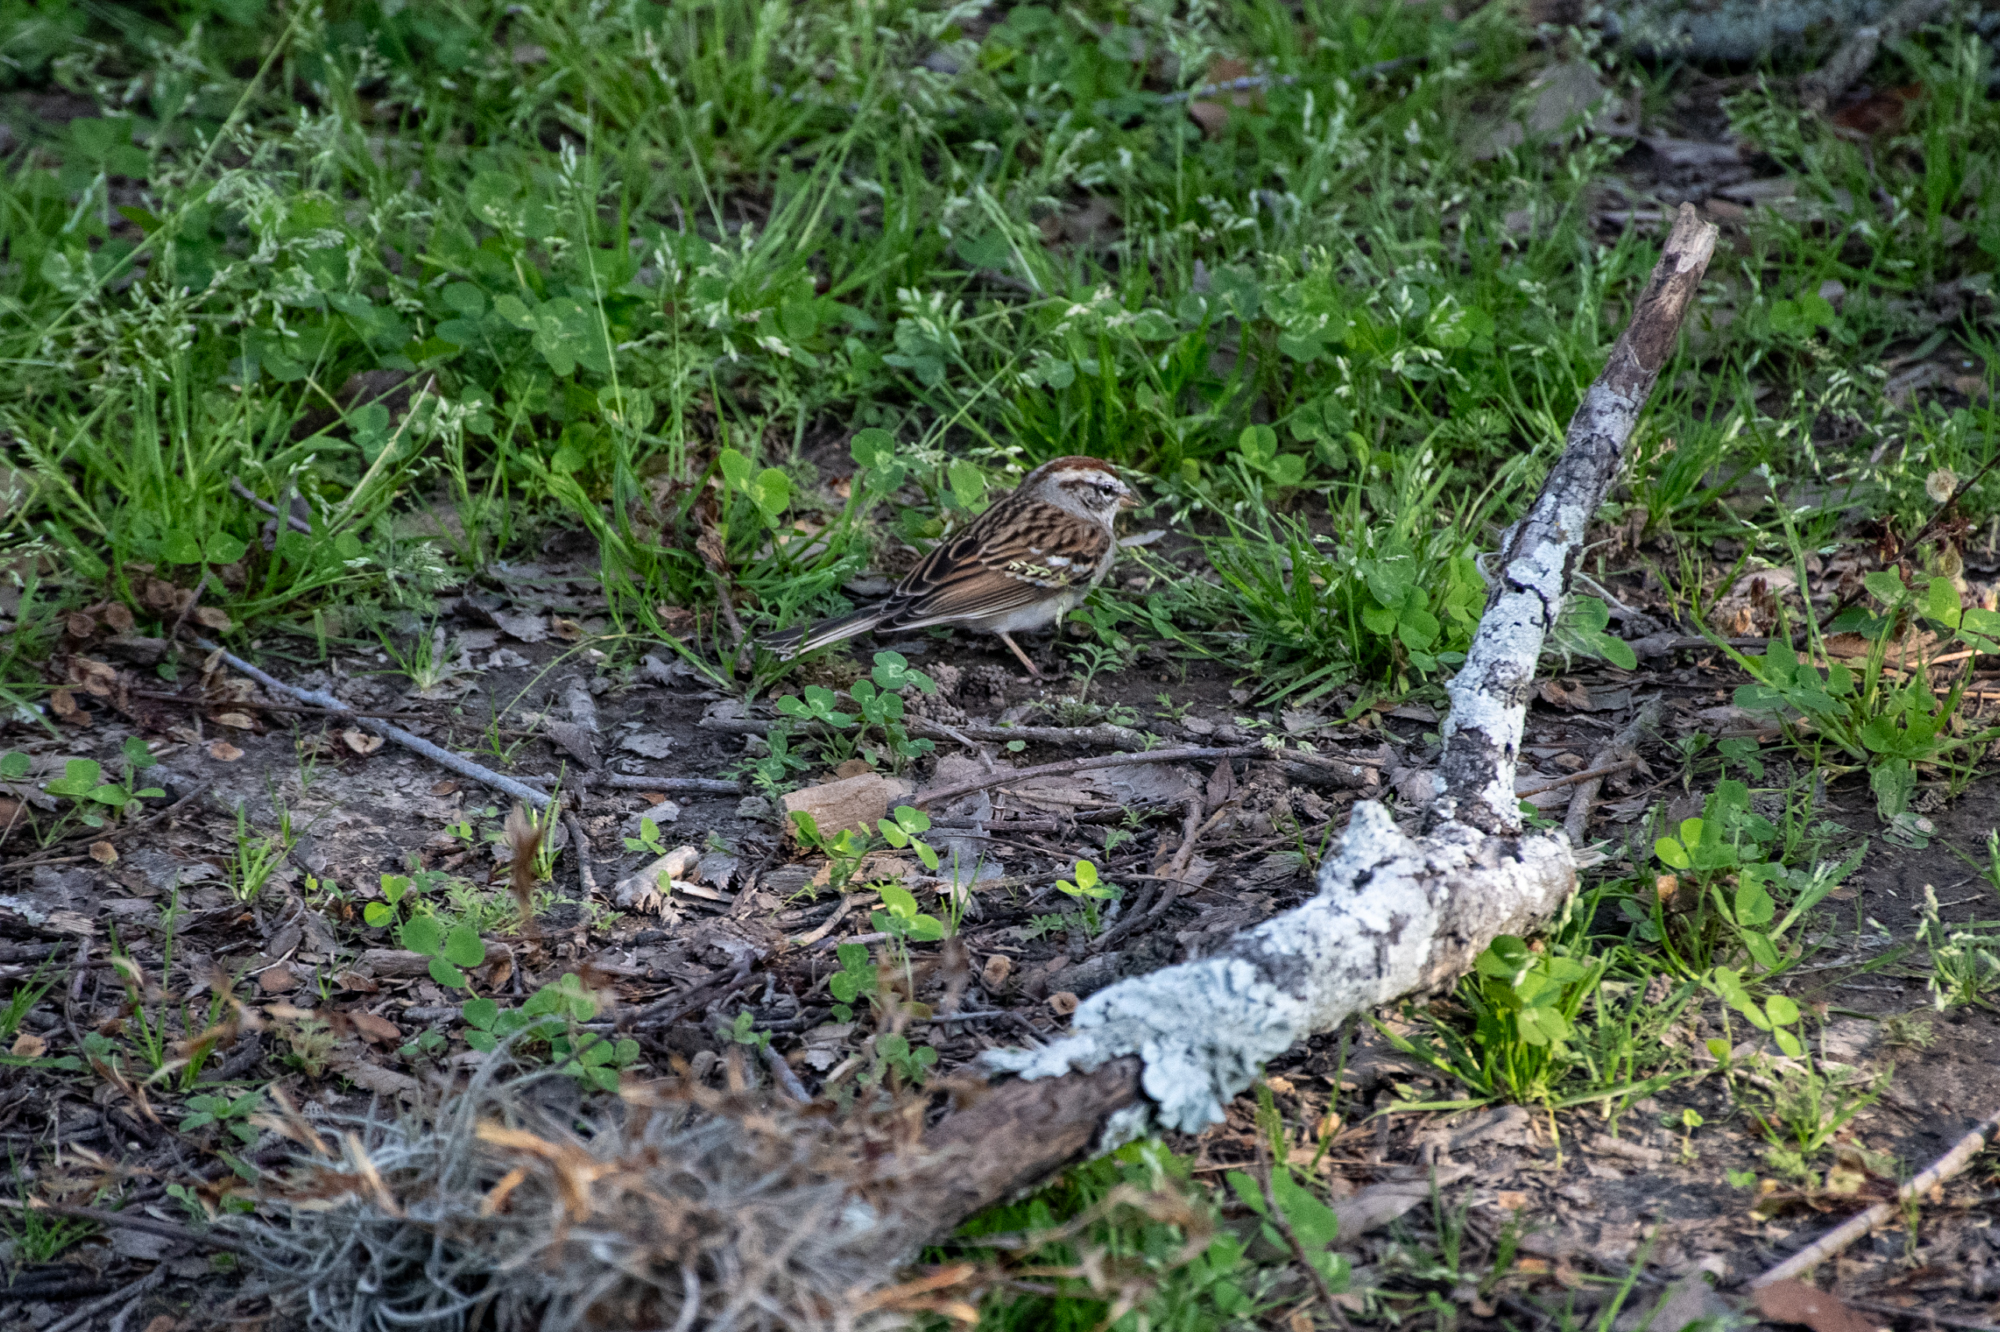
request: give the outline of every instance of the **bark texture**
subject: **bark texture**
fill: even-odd
[[[1587,391],[1570,424],[1565,448],[1527,515],[1509,531],[1495,562],[1498,574],[1465,662],[1448,687],[1451,706],[1443,728],[1445,747],[1438,771],[1440,794],[1430,814],[1434,821],[1458,821],[1492,834],[1511,834],[1521,827],[1514,785],[1520,738],[1542,646],[1561,609],[1589,523],[1614,480],[1639,415],[1677,339],[1681,323],[1713,253],[1717,231],[1683,203],[1660,260],[1600,375]]]
[[[1575,415],[1565,450],[1533,507],[1504,543],[1497,582],[1465,666],[1453,683],[1446,730],[1446,782],[1422,837],[1405,834],[1380,803],[1359,802],[1311,902],[1238,935],[1213,956],[1118,983],[1094,995],[1076,1011],[1071,1034],[1038,1049],[990,1052],[988,1065],[1021,1077],[938,1125],[925,1139],[939,1163],[894,1203],[943,1232],[978,1208],[1017,1192],[1081,1155],[1158,1125],[1190,1132],[1220,1120],[1227,1102],[1251,1083],[1263,1064],[1301,1039],[1397,998],[1446,986],[1499,934],[1526,932],[1556,914],[1576,887],[1575,858],[1566,835],[1519,836],[1514,797],[1514,765],[1539,652],[1559,609],[1590,518],[1603,499],[1712,253],[1716,232],[1685,205],[1627,329]]]

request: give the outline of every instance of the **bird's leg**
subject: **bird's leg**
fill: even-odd
[[[1006,632],[999,632],[997,636],[1001,639],[1021,662],[1028,671],[1031,677],[1038,679],[1042,678],[1043,673],[1027,655]]]

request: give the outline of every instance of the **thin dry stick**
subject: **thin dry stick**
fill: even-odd
[[[813,1098],[784,1057],[777,1053],[767,1041],[760,1048],[760,1058],[785,1096],[801,1105],[809,1104]]]
[[[1901,1188],[1894,1200],[1881,1202],[1854,1216],[1790,1258],[1772,1268],[1751,1282],[1749,1289],[1758,1289],[1782,1280],[1796,1278],[1819,1263],[1833,1257],[1892,1218],[1908,1203],[1923,1196],[1933,1187],[1961,1174],[2000,1131],[2000,1111],[1994,1112],[1963,1137],[1947,1153]]]
[[[1678,343],[1681,325],[1713,253],[1719,232],[1684,203],[1647,285],[1636,300],[1631,321],[1613,346],[1602,372],[1585,393],[1567,429],[1565,446],[1526,515],[1506,533],[1491,566],[1495,572],[1487,603],[1462,665],[1449,684],[1450,709],[1440,730],[1445,747],[1437,765],[1438,792],[1425,816],[1430,827],[1450,820],[1495,835],[1514,835],[1521,827],[1515,777],[1518,743],[1542,648],[1569,593],[1570,579],[1590,523],[1618,473],[1628,443],[1661,372]]]
[[[1093,942],[1085,951],[1086,957],[1101,953],[1135,932],[1161,919],[1177,899],[1185,881],[1195,848],[1201,837],[1224,816],[1229,806],[1217,810],[1206,823],[1202,822],[1205,807],[1202,798],[1191,796],[1186,803],[1182,843],[1175,853],[1163,878],[1165,882],[1159,896],[1142,912],[1136,910]]]
[[[109,1227],[139,1231],[175,1240],[238,1253],[247,1252],[249,1247],[240,1241],[212,1231],[198,1231],[187,1226],[142,1215],[42,1201],[26,1202],[0,1197],[0,1206],[23,1211],[45,1212],[50,1215],[89,1221]]]
[[[597,895],[597,887],[590,859],[591,846],[577,817],[572,811],[565,811],[562,816],[564,825],[576,850],[580,888],[586,901],[594,899]]]
[[[1346,1327],[1346,1321],[1325,1276],[1312,1261],[1289,1219],[1278,1202],[1271,1181],[1271,1167],[1267,1166],[1263,1173],[1262,1186],[1268,1209],[1268,1215],[1287,1243],[1296,1261],[1306,1272],[1328,1312],[1338,1326]]]
[[[1516,798],[1523,799],[1579,783],[1611,776],[1637,766],[1638,759],[1631,759],[1563,776],[1544,783],[1518,790]]]
[[[312,528],[308,522],[261,498],[243,484],[239,479],[232,477],[230,483],[231,492],[273,518],[283,519],[291,530],[308,536],[312,535]]]
[[[167,637],[170,642],[178,640],[186,625],[189,618],[199,603],[208,581],[208,573],[205,563],[201,568],[201,576],[192,590],[187,601],[182,607]]]
[[[743,794],[749,789],[741,782],[723,779],[699,778],[674,778],[640,775],[596,773],[591,776],[592,785],[600,784],[617,789],[626,789],[671,794],[716,794],[720,795]],[[522,775],[518,780],[526,783],[552,785],[560,779],[554,775]]]
[[[1565,830],[1573,845],[1581,845],[1587,832],[1589,818],[1609,767],[1625,768],[1638,765],[1637,746],[1642,735],[1657,727],[1661,712],[1661,697],[1656,694],[1643,702],[1633,717],[1595,757],[1591,772],[1580,774],[1580,784],[1572,799],[1564,821]]]
[[[101,1299],[83,1307],[67,1317],[49,1325],[45,1332],[66,1332],[83,1326],[96,1316],[125,1302],[139,1297],[161,1284],[167,1275],[167,1264],[161,1263],[140,1279]]]
[[[392,724],[375,721],[370,726],[385,737],[459,775],[481,783],[539,809],[548,808],[551,797],[514,779],[495,772]],[[221,654],[219,658],[229,666],[267,689],[338,715],[355,716],[354,711],[330,693],[300,689],[283,682],[208,640],[197,637],[194,641],[203,651]]]
[[[911,798],[911,803],[918,806],[943,802],[1011,782],[1135,764],[1225,759],[1265,753],[1263,746],[1238,746],[1230,748],[1194,748],[1168,749],[1077,759],[995,772],[979,779],[936,790],[919,793]]]
[[[129,691],[130,697],[181,704],[190,708],[235,709],[290,713],[302,715],[336,715],[353,718],[427,720],[409,712],[372,711],[356,709],[332,709],[288,702],[268,702],[255,700],[211,699],[179,692],[134,689]]]

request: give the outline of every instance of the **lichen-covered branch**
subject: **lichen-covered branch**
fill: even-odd
[[[1510,534],[1499,560],[1500,575],[1465,666],[1454,682],[1446,735],[1447,783],[1421,838],[1402,833],[1381,804],[1360,802],[1311,902],[1241,934],[1210,957],[1118,983],[1089,998],[1075,1014],[1072,1034],[1036,1051],[991,1051],[987,1064],[1022,1077],[937,1126],[925,1140],[944,1163],[931,1184],[915,1184],[906,1201],[941,1228],[1059,1168],[1087,1142],[1100,1148],[1153,1122],[1190,1132],[1221,1119],[1226,1102],[1250,1084],[1263,1064],[1303,1038],[1385,1003],[1449,984],[1497,934],[1526,932],[1557,912],[1575,887],[1575,860],[1566,836],[1519,836],[1512,783],[1529,688],[1590,519],[1611,483],[1636,421],[1668,356],[1714,246],[1716,231],[1684,206],[1629,325],[1575,416],[1565,449],[1530,512]]]
[[[1639,416],[1676,341],[1682,321],[1715,247],[1717,230],[1684,203],[1628,326],[1614,345],[1604,369],[1586,393],[1570,424],[1565,449],[1526,516],[1510,530],[1495,560],[1496,580],[1463,666],[1448,687],[1451,705],[1443,730],[1445,746],[1438,770],[1439,792],[1431,813],[1434,821],[1459,821],[1493,834],[1513,833],[1520,825],[1513,781],[1521,734],[1541,650],[1560,611],[1590,521],[1611,486]]]

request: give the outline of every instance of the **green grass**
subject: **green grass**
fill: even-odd
[[[2,424],[22,491],[0,540],[45,568],[6,668],[28,690],[50,612],[109,594],[154,631],[173,617],[146,600],[153,582],[207,586],[240,637],[273,630],[359,636],[561,524],[597,539],[614,633],[649,636],[695,612],[694,648],[727,673],[734,645],[712,611],[720,588],[751,631],[842,607],[838,586],[889,540],[925,542],[1032,461],[1066,450],[1099,453],[1151,474],[1158,516],[1218,534],[1231,606],[1199,629],[1211,651],[1248,640],[1303,690],[1356,677],[1397,689],[1432,677],[1451,630],[1338,634],[1299,623],[1336,605],[1354,622],[1375,542],[1447,562],[1483,545],[1547,460],[1653,257],[1646,236],[1598,237],[1585,204],[1621,146],[1573,133],[1480,160],[1472,148],[1538,64],[1504,14],[1316,1],[1299,13],[1244,0],[1186,17],[1153,8],[1015,9],[995,27],[941,6],[686,4],[533,9],[490,3],[281,12],[240,0],[138,13],[57,4],[1,17],[11,88],[68,87],[98,114],[29,124],[0,181]],[[1734,125],[1801,181],[1796,217],[1760,211],[1745,246],[1715,264],[1698,355],[1678,362],[1638,444],[1632,493],[1655,529],[1768,543],[1770,524],[1717,507],[1718,479],[1756,468],[1851,495],[1912,527],[1930,471],[1974,472],[1989,450],[1990,411],[1883,413],[1883,353],[1940,335],[1989,368],[1991,325],[1925,302],[1945,282],[1977,308],[2000,249],[1983,47],[1941,37],[1902,56],[1933,91],[1883,153],[1801,125],[1779,93],[1752,87],[1727,104]],[[1179,96],[1224,57],[1270,72],[1272,81],[1206,134]],[[898,484],[845,503],[820,484],[848,435],[878,428]],[[1330,528],[1346,535],[1326,590],[1304,592],[1272,552]],[[314,531],[275,534],[237,485],[273,502],[304,496]],[[728,454],[785,479],[777,492],[723,476]],[[1818,442],[1843,420],[1888,451]],[[2000,493],[1989,479],[1966,506],[1982,520]],[[1838,312],[1816,295],[1829,278],[1847,288]]]

